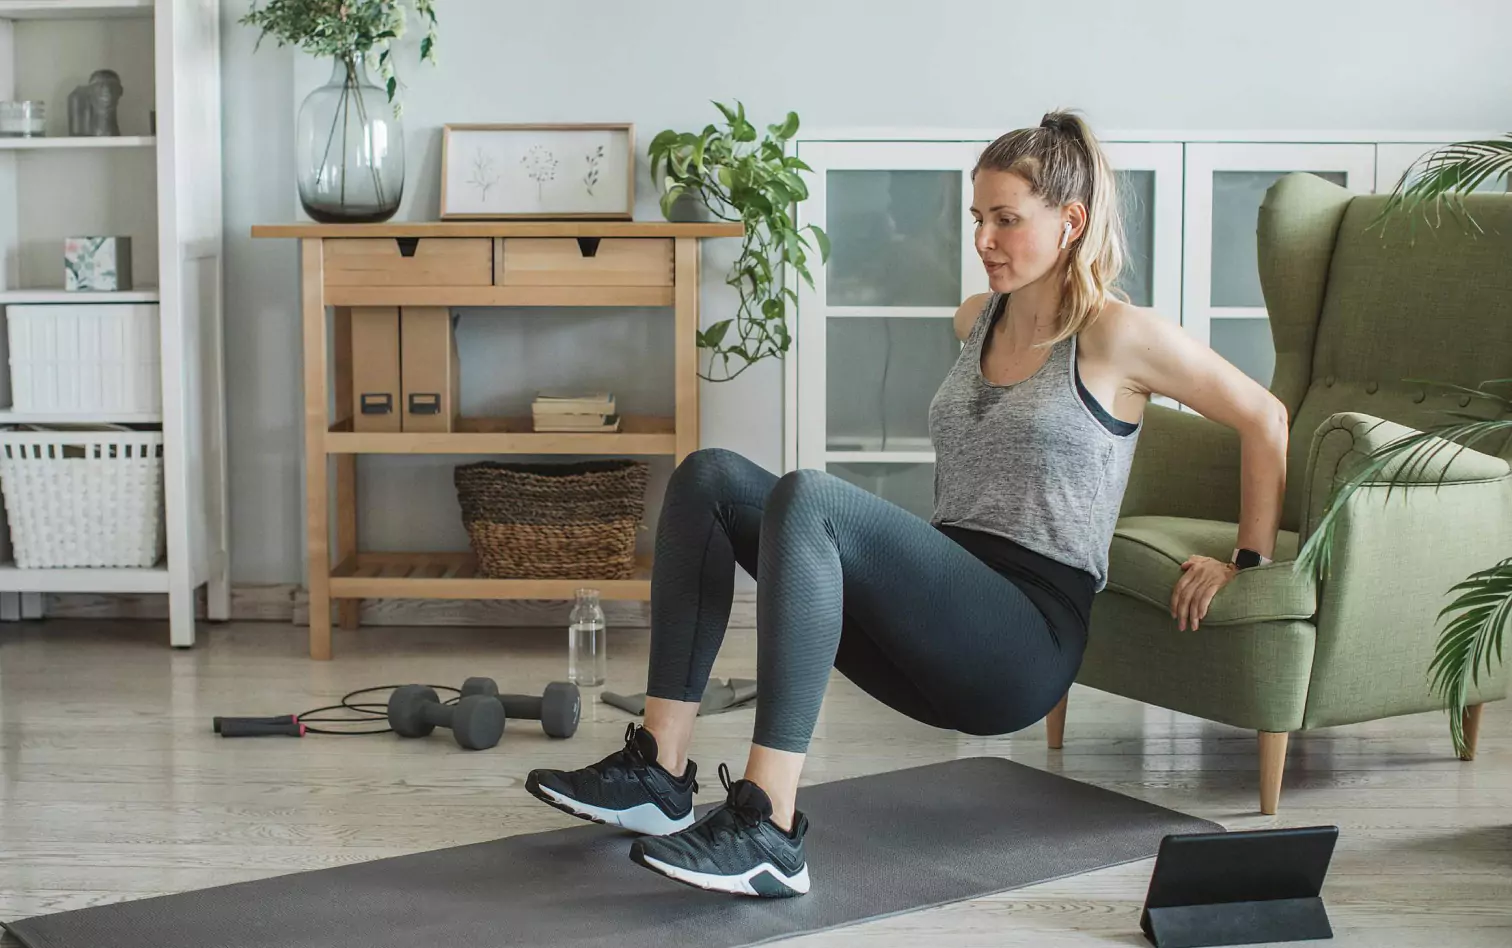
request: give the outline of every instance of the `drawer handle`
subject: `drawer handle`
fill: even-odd
[[[409,413],[415,415],[434,415],[439,414],[441,410],[439,393],[411,393],[409,397]]]
[[[597,237],[576,237],[581,256],[589,258],[595,257],[600,243],[601,238]]]
[[[361,413],[365,415],[388,414],[393,411],[393,395],[389,393],[362,393],[361,398]]]
[[[395,239],[402,257],[407,258],[413,257],[416,251],[420,237],[397,237]]]

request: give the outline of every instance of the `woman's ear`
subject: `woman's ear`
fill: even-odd
[[[1085,232],[1089,217],[1086,205],[1078,201],[1065,206],[1062,210],[1067,222],[1072,226],[1066,244],[1079,240]]]

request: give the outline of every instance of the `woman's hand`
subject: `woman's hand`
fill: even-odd
[[[1181,565],[1183,575],[1175,586],[1171,602],[1171,612],[1181,631],[1186,631],[1189,623],[1193,631],[1198,629],[1200,620],[1205,617],[1212,599],[1237,573],[1236,566],[1206,556],[1194,555]]]

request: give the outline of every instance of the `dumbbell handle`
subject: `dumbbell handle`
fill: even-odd
[[[499,695],[498,698],[503,706],[506,717],[525,719],[541,719],[543,698],[539,696],[521,695]]]
[[[423,720],[432,725],[445,728],[451,728],[454,716],[455,706],[437,702],[427,702],[422,705],[421,713]]]

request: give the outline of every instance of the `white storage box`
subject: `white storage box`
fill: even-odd
[[[17,566],[23,568],[85,567],[153,567],[164,557],[162,431],[138,432],[114,426],[89,426],[50,430],[28,425],[0,430],[0,483]]]
[[[6,308],[13,408],[17,412],[98,413],[136,414],[161,412],[159,308],[157,304],[106,303],[14,305]]]

